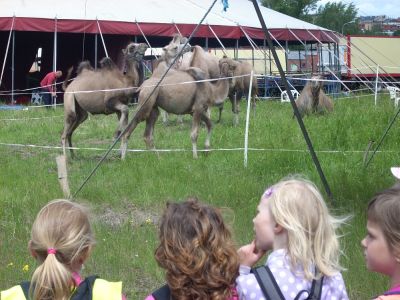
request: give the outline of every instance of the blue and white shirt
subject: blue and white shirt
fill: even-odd
[[[289,258],[285,249],[280,249],[272,252],[268,257],[266,264],[270,269],[286,300],[293,300],[301,290],[310,290],[312,282],[305,279],[304,274],[300,266],[295,272],[292,272],[290,265]],[[240,266],[239,272],[239,276],[236,280],[238,294],[240,300],[266,300],[254,275],[255,274],[250,273],[250,268],[246,266]],[[336,275],[329,277],[324,276],[321,300],[348,300],[348,297],[343,279],[341,273],[337,273]],[[303,293],[299,299],[302,300],[308,297],[307,293]]]

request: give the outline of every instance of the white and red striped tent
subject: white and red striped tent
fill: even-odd
[[[101,34],[109,51],[109,55],[114,58],[127,41],[134,39],[141,42],[148,40],[153,47],[165,45],[175,33],[179,32],[188,37],[215,0],[120,0],[116,1],[102,0],[34,0],[0,0],[0,62],[5,58],[6,48],[10,49],[7,56],[5,76],[10,68],[12,54],[15,59],[15,76],[16,88],[26,81],[24,76],[35,57],[38,47],[43,48],[43,54],[42,67],[43,72],[51,70],[56,60],[58,68],[63,69],[83,59],[94,60],[94,55],[101,58],[105,53],[96,37]],[[227,11],[223,10],[222,2],[218,0],[199,28],[192,43],[204,45],[206,40],[217,47],[216,36],[228,46],[235,46],[239,43],[249,45],[245,36],[247,35],[262,44],[264,36],[252,2],[247,0],[230,0]],[[264,7],[260,7],[270,33],[279,42],[287,41],[297,43],[301,40],[308,42],[331,42],[335,37],[331,31],[280,13]],[[9,81],[5,80],[2,85],[9,85]],[[15,34],[10,40],[10,32]],[[11,52],[12,44],[15,48]]]

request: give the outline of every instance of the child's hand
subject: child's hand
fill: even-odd
[[[257,249],[255,245],[255,241],[253,240],[250,244],[242,246],[238,251],[239,259],[241,265],[245,265],[246,266],[251,267],[267,252]]]

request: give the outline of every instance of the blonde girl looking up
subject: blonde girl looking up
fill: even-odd
[[[255,239],[249,244],[242,247],[238,250],[240,261],[240,274],[236,281],[240,299],[270,299],[264,295],[254,274],[250,272],[252,266],[268,251],[272,251],[267,258],[265,265],[271,271],[272,277],[280,289],[280,299],[307,299],[314,281],[322,277],[320,299],[329,299],[344,300],[348,299],[344,282],[340,272],[342,269],[339,262],[340,250],[336,229],[343,220],[337,219],[330,214],[321,194],[315,185],[308,180],[296,178],[289,178],[281,181],[266,190],[263,194],[257,209],[258,213],[253,220],[255,235]]]

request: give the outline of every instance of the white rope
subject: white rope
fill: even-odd
[[[11,147],[28,148],[46,149],[53,150],[57,150],[62,149],[62,146],[37,145],[31,144],[4,143],[0,142],[1,146]],[[309,151],[305,149],[298,149],[276,148],[248,148],[249,151],[270,152],[287,152],[308,153]],[[132,152],[192,152],[192,149],[176,148],[178,149],[127,149],[127,151]],[[343,155],[355,153],[365,153],[365,150],[314,150],[318,153],[335,154],[343,154]],[[201,149],[197,150],[200,152],[216,152],[220,151],[223,152],[236,151],[243,152],[245,148],[239,147],[237,148],[223,148]],[[103,151],[108,150],[103,148],[77,147],[64,147],[67,149],[79,150],[90,151]],[[378,153],[398,153],[398,151],[392,150],[379,150]],[[114,151],[121,151],[118,149],[111,149]]]
[[[97,17],[96,16],[96,20],[99,32],[101,38],[105,53],[107,58],[109,57],[105,43],[102,32],[100,26],[100,24]]]
[[[25,118],[12,118],[0,119],[0,121],[20,121],[35,120],[50,119],[64,117],[64,115],[59,115],[57,116],[41,117]]]
[[[175,83],[163,84],[158,85],[160,86],[168,86],[181,85],[194,83],[203,82],[210,82],[217,81],[223,79],[228,79],[246,77],[250,75],[250,73],[247,74],[239,75],[235,76],[225,77],[223,77],[212,79],[195,80],[191,81],[186,81]],[[137,87],[127,87],[125,88],[106,89],[92,90],[84,90],[64,92],[57,91],[56,93],[61,94],[78,94],[82,93],[83,94],[87,93],[104,92],[123,91],[135,89],[139,88]],[[149,85],[144,88],[148,88],[156,86],[156,84],[152,85]],[[20,95],[24,95],[27,93],[15,93],[13,94]],[[0,93],[0,95],[9,95],[5,93],[4,93]]]

